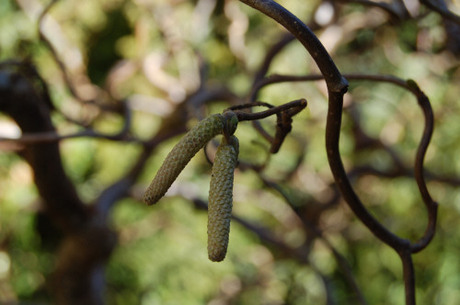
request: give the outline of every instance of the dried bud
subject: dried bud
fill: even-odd
[[[222,114],[214,114],[201,121],[188,132],[171,151],[167,156],[147,190],[144,196],[144,201],[150,205],[156,203],[159,199],[163,197],[173,182],[195,154],[211,140],[215,136],[223,132],[224,120]]]
[[[233,193],[233,186],[234,170],[237,164],[238,151],[239,151],[237,137],[231,136],[228,142],[225,136],[218,148],[212,170],[209,195],[208,216],[208,256],[210,260],[215,262],[222,261],[225,257],[227,250],[229,238],[230,224],[232,208]]]

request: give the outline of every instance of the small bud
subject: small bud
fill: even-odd
[[[167,156],[147,190],[144,196],[144,201],[149,205],[155,204],[160,198],[162,198],[172,184],[194,155],[203,147],[215,136],[223,132],[224,120],[222,114],[214,114],[201,121],[188,132],[176,145]]]
[[[209,195],[208,216],[208,256],[211,261],[219,262],[225,258],[228,246],[233,196],[233,186],[234,170],[237,164],[238,151],[239,151],[237,137],[231,136],[228,142],[225,136],[218,148],[212,170]]]

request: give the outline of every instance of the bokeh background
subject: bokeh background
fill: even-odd
[[[300,98],[308,99],[308,107],[294,118],[293,129],[278,153],[270,156],[269,145],[248,121],[240,124],[236,133],[240,141],[240,168],[235,172],[234,212],[227,258],[219,264],[208,261],[206,250],[206,212],[202,206],[207,200],[211,166],[202,151],[192,160],[168,193],[156,206],[148,207],[142,203],[142,193],[181,134],[159,143],[127,196],[117,201],[110,210],[109,225],[118,235],[118,243],[105,267],[106,288],[104,293],[107,304],[356,304],[360,292],[369,304],[405,304],[401,263],[396,253],[378,240],[360,223],[336,192],[325,153],[325,126],[328,94],[322,81],[275,84],[261,90],[259,100],[278,105]],[[114,134],[125,124],[125,115],[104,110],[100,105],[115,105],[121,100],[131,109],[130,141],[82,136],[59,141],[65,169],[83,200],[91,205],[106,188],[124,177],[139,158],[144,143],[163,128],[162,120],[184,105],[200,87],[208,91],[225,88],[236,104],[246,102],[256,76],[271,47],[286,36],[284,29],[271,20],[238,1],[204,0],[61,0],[54,3],[38,28],[38,19],[50,1],[32,0],[1,0],[0,5],[0,61],[30,60],[48,85],[55,109],[52,119],[60,135],[69,135],[88,127],[102,134]],[[310,1],[278,1],[314,28],[342,73],[390,75],[416,81],[431,101],[435,116],[435,132],[425,160],[429,190],[439,204],[438,229],[432,244],[414,257],[418,304],[456,304],[460,298],[460,175],[460,120],[460,25],[415,1],[407,1],[408,12],[398,15],[359,1]],[[386,174],[400,168],[400,175],[382,175],[364,171],[353,175],[353,184],[368,209],[390,230],[413,241],[422,235],[428,218],[410,170],[425,122],[413,96],[397,87],[379,82],[352,81],[346,99],[340,147],[346,168],[351,172],[369,166]],[[0,112],[0,304],[53,304],[46,280],[52,275],[59,241],[44,239],[40,232],[42,204],[33,181],[33,172],[8,139],[22,136],[13,119]],[[270,62],[267,74],[307,75],[319,73],[316,66],[299,42],[288,43]],[[218,98],[197,107],[192,104],[187,110],[188,129],[205,116],[230,107],[230,99]],[[74,97],[55,58],[60,59],[79,98]],[[269,133],[275,132],[275,118],[260,121]],[[447,2],[450,11],[460,15],[460,1]],[[212,158],[214,148],[212,143],[206,149]],[[393,1],[394,12],[403,1]]]

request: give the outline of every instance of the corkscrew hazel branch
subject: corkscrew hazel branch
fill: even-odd
[[[231,107],[230,109],[234,110],[237,116],[239,121],[250,120],[256,120],[264,118],[271,115],[276,114],[277,118],[276,132],[274,138],[270,135],[258,124],[254,126],[264,138],[268,140],[271,144],[270,153],[274,154],[278,152],[287,135],[292,130],[292,117],[304,109],[307,105],[307,101],[304,99],[299,99],[276,107],[267,103],[261,102],[255,102]],[[268,110],[255,113],[243,112],[242,109],[255,107],[253,106],[264,106],[269,108]]]
[[[229,108],[229,109],[234,111],[237,116],[238,121],[257,120],[265,118],[272,115],[277,114],[292,108],[296,109],[295,114],[299,112],[307,106],[307,102],[306,99],[299,99],[274,107],[266,103],[252,103],[234,106]],[[256,106],[260,106],[258,105],[262,105],[270,107],[268,110],[254,113],[244,112],[239,110]]]

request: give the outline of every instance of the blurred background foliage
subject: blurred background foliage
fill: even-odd
[[[210,263],[206,251],[206,213],[192,203],[197,200],[207,200],[210,167],[203,153],[198,154],[180,176],[167,196],[157,206],[147,207],[140,201],[143,191],[178,137],[163,142],[151,157],[130,197],[117,203],[111,213],[111,225],[120,238],[106,270],[107,304],[326,304],[329,295],[336,304],[358,304],[347,271],[351,272],[369,304],[404,304],[404,292],[400,260],[395,253],[376,239],[353,215],[343,201],[337,203],[324,147],[324,135],[327,106],[325,85],[321,82],[296,82],[271,85],[262,90],[259,99],[276,105],[304,97],[309,101],[308,108],[294,118],[293,129],[278,154],[272,156],[262,172],[241,168],[235,174],[234,213],[240,221],[233,220],[227,257],[223,263]],[[283,29],[272,21],[237,1],[205,0],[60,0],[52,7],[42,23],[43,33],[52,44],[81,96],[110,101],[109,97],[127,101],[132,112],[131,135],[145,141],[159,130],[161,121],[200,86],[226,86],[243,99],[252,87],[253,78],[269,49],[283,34]],[[418,304],[456,304],[460,298],[460,229],[459,152],[460,36],[449,36],[442,17],[423,6],[414,8],[413,18],[394,20],[381,10],[348,1],[333,4],[337,15],[331,21],[317,9],[321,1],[279,1],[305,22],[327,20],[316,32],[343,73],[389,74],[415,80],[431,100],[435,114],[436,129],[426,160],[430,192],[440,205],[437,235],[428,248],[414,256]],[[30,170],[26,163],[12,151],[5,149],[0,155],[0,303],[49,304],[45,283],[53,268],[53,245],[46,244],[36,231],[40,221],[40,203]],[[383,171],[392,168],[392,159],[384,149],[358,149],[353,127],[359,121],[359,130],[389,146],[410,169],[423,127],[422,115],[413,97],[393,85],[364,81],[352,81],[346,99],[341,148],[347,169],[370,164]],[[35,0],[1,0],[0,5],[0,61],[26,58],[33,62],[50,87],[53,102],[58,110],[52,119],[61,135],[76,132],[81,128],[70,119],[87,123],[100,132],[113,133],[120,129],[124,121],[122,115],[102,111],[93,105],[79,103],[72,95],[47,45],[38,37],[37,20],[49,1]],[[66,170],[85,202],[91,202],[108,186],[122,177],[136,161],[141,149],[139,143],[89,138],[63,140],[60,144]],[[421,236],[426,224],[426,214],[413,178],[406,175],[390,178],[364,175],[354,178],[354,185],[370,211],[392,231],[411,239]],[[293,42],[276,56],[267,73],[304,75],[318,70],[300,43]],[[240,141],[241,163],[261,164],[267,160],[269,146],[249,123],[241,123],[236,133]],[[193,113],[189,126],[207,114],[221,111],[229,105],[224,101],[217,101]],[[0,136],[18,137],[20,133],[10,118],[0,114]],[[316,238],[295,211],[300,208],[327,239]],[[275,120],[269,117],[261,122],[270,132],[274,132]],[[460,13],[460,1],[454,0],[448,5],[453,12]],[[346,267],[341,266],[331,247],[341,254]],[[279,187],[289,200],[269,185],[270,181]]]

